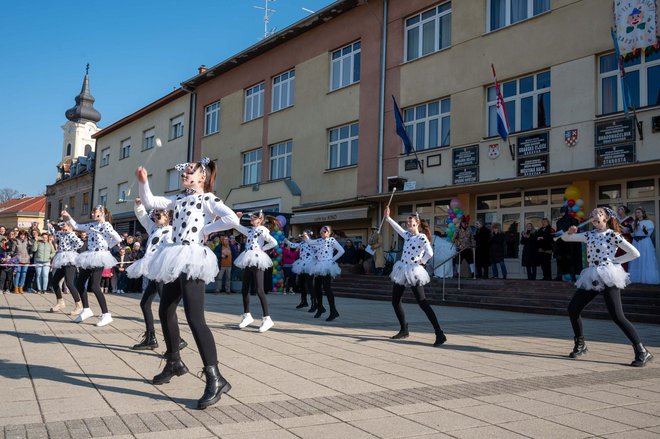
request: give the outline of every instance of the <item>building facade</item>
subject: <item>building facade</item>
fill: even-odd
[[[47,230],[45,222],[46,216],[46,196],[40,196],[32,197],[22,196],[19,198],[12,199],[0,204],[0,226],[4,226],[8,229],[13,228],[25,229],[26,230],[36,223],[37,227],[42,230]]]

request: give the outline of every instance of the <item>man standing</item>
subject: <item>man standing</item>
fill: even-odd
[[[559,281],[563,280],[563,275],[570,274],[571,279],[574,283],[576,280],[576,273],[580,273],[582,269],[581,246],[580,242],[568,242],[561,239],[556,241],[555,256],[557,263],[558,274],[555,280]],[[556,223],[557,232],[561,231],[566,232],[572,226],[578,226],[579,221],[568,213],[568,208],[564,206],[559,210],[563,215]]]

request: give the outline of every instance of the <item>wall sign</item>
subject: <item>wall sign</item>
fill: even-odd
[[[454,148],[452,151],[452,166],[456,168],[457,167],[476,166],[479,164],[479,145],[470,146],[461,148]]]
[[[431,167],[440,166],[441,164],[441,154],[434,154],[436,155],[431,155],[427,156],[427,167]]]
[[[597,167],[605,167],[623,165],[635,163],[635,145],[633,143],[596,148],[596,163]]]
[[[596,124],[595,129],[595,147],[605,146],[633,141],[635,140],[635,129],[633,121],[631,118],[623,118],[621,119],[613,120]]]
[[[518,158],[518,177],[528,177],[541,175],[549,172],[549,158],[548,154],[544,154],[533,157]]]
[[[479,170],[478,166],[471,166],[473,167],[459,168],[453,168],[453,184],[458,185],[462,184],[466,184],[477,183],[479,180]]]
[[[517,157],[526,157],[541,154],[548,153],[549,149],[548,136],[548,132],[544,132],[528,136],[519,136],[517,142]]]
[[[417,159],[406,159],[404,163],[405,169],[407,171],[415,170],[418,169],[418,163]]]

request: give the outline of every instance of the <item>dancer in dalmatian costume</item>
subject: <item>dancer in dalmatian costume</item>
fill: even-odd
[[[174,167],[182,174],[182,184],[185,189],[183,193],[168,197],[154,196],[149,187],[147,170],[140,166],[136,171],[141,201],[148,208],[175,211],[172,223],[172,243],[163,243],[158,251],[154,252],[154,258],[147,266],[147,277],[151,280],[164,283],[159,309],[159,314],[167,349],[165,354],[166,364],[162,372],[153,377],[153,385],[167,384],[173,376],[181,376],[189,371],[181,360],[179,349],[180,337],[176,312],[178,303],[183,300],[185,313],[203,363],[206,382],[204,393],[197,403],[198,409],[203,409],[219,401],[222,395],[230,390],[231,386],[219,373],[216,347],[213,335],[205,320],[204,309],[205,283],[213,282],[219,270],[216,256],[209,248],[203,245],[209,233],[209,228],[212,223],[215,230],[230,230],[238,225],[238,216],[212,193],[216,170],[215,163],[204,157],[199,162],[179,164]]]
[[[59,224],[60,231],[56,232],[52,225],[48,224],[50,233],[56,237],[57,243],[57,252],[52,262],[54,273],[52,279],[52,285],[58,302],[49,310],[52,312],[63,311],[66,307],[61,290],[60,283],[63,278],[75,302],[75,307],[70,316],[78,316],[83,310],[82,304],[79,293],[75,285],[76,267],[77,250],[83,246],[83,243],[74,232],[70,224],[63,222]]]
[[[301,290],[301,302],[295,307],[298,309],[308,306],[307,295],[309,294],[312,304],[309,312],[316,311],[316,300],[313,288],[313,283],[314,277],[312,273],[315,259],[315,252],[314,247],[310,245],[309,241],[313,235],[313,231],[305,229],[300,237],[302,241],[298,243],[291,242],[285,238],[285,243],[293,250],[298,249],[300,252],[299,258],[292,264],[292,272],[296,274],[298,279],[298,284]]]
[[[335,304],[335,300],[331,285],[331,279],[337,276],[342,272],[336,261],[345,253],[343,248],[332,235],[332,230],[329,225],[325,225],[320,230],[320,238],[315,240],[308,240],[309,244],[312,245],[315,251],[315,262],[310,273],[315,276],[314,283],[314,288],[316,299],[316,312],[314,316],[316,318],[320,317],[326,310],[323,306],[323,291],[327,295],[330,310],[330,314],[326,321],[332,321],[339,317]]]
[[[621,300],[621,292],[630,282],[628,273],[626,273],[621,264],[639,257],[637,249],[622,237],[615,212],[608,207],[598,207],[591,212],[591,220],[594,230],[583,233],[577,233],[577,227],[571,226],[566,233],[561,235],[560,239],[571,242],[586,242],[588,267],[581,272],[580,277],[576,283],[577,289],[568,307],[568,312],[575,336],[574,340],[575,344],[573,351],[568,355],[572,358],[577,358],[587,352],[583,331],[581,312],[596,296],[602,293],[610,316],[634,346],[635,358],[630,366],[641,367],[653,358],[652,354],[645,349],[636,330],[624,315]],[[625,254],[615,257],[618,248],[624,250]]]
[[[241,320],[238,326],[241,330],[251,324],[254,320],[250,312],[250,292],[254,287],[261,303],[263,314],[262,324],[257,331],[261,333],[268,331],[274,324],[270,316],[268,305],[264,289],[264,271],[273,265],[271,258],[265,252],[277,246],[277,241],[271,236],[269,228],[264,226],[266,219],[261,210],[250,214],[250,228],[239,224],[234,228],[247,237],[245,249],[234,261],[234,265],[243,270],[242,290],[243,308],[244,312],[241,316]],[[274,218],[268,218],[269,224],[273,224]],[[236,214],[239,218],[244,215],[240,212]]]
[[[107,325],[113,321],[100,286],[102,272],[104,268],[112,268],[118,263],[109,250],[121,241],[121,237],[114,229],[110,223],[112,219],[111,214],[105,206],[99,205],[92,210],[91,216],[94,221],[86,224],[79,224],[64,210],[61,215],[74,229],[86,232],[88,236],[87,250],[79,254],[76,259],[76,265],[79,271],[76,287],[81,297],[83,309],[74,321],[79,323],[94,315],[89,306],[86,284],[88,281],[101,308],[102,312],[100,319],[95,325],[100,327]]]
[[[432,346],[439,346],[446,342],[446,337],[439,324],[435,313],[425,297],[423,285],[430,283],[430,277],[423,265],[433,257],[433,250],[430,241],[431,234],[428,224],[419,218],[418,213],[408,216],[406,223],[406,231],[390,217],[390,210],[387,206],[384,211],[384,218],[400,236],[404,239],[403,252],[400,260],[395,263],[390,278],[394,282],[392,294],[392,303],[395,313],[400,324],[400,331],[391,338],[396,339],[403,339],[409,336],[408,326],[402,304],[402,297],[406,286],[410,286],[418,304],[424,312],[434,328],[436,339]]]

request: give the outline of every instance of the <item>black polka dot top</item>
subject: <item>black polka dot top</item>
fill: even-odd
[[[155,253],[161,245],[172,242],[172,227],[169,225],[159,227],[155,223],[149,216],[144,206],[140,205],[135,207],[135,211],[136,217],[140,223],[145,229],[149,235],[145,252],[145,256],[149,256]]]
[[[87,251],[107,251],[121,241],[121,236],[117,233],[109,222],[105,222],[101,223],[96,221],[84,224],[78,224],[72,218],[68,221],[74,229],[87,232],[88,237],[87,242]]]
[[[565,233],[561,235],[561,239],[571,242],[585,242],[587,251],[587,260],[590,267],[596,267],[606,265],[613,263],[621,264],[639,257],[639,251],[636,249],[618,233],[610,229],[601,231],[595,230],[582,233],[577,233],[571,234]],[[616,256],[617,247],[627,252],[624,255]]]
[[[271,235],[269,230],[265,226],[252,227],[248,227],[238,224],[234,228],[247,237],[246,238],[245,251],[267,251],[278,245],[277,240]]]
[[[299,243],[288,242],[288,246],[293,250],[297,249],[300,251],[298,259],[305,263],[313,261],[315,258],[315,251],[314,247],[310,245],[307,241],[303,241]]]
[[[342,246],[338,243],[334,237],[327,238],[319,238],[315,240],[308,240],[309,244],[313,246],[315,250],[315,257],[318,262],[329,261],[335,261],[341,257],[345,252]]]
[[[82,247],[83,243],[74,232],[62,233],[64,232],[58,232],[56,236],[58,244],[57,252],[59,253],[75,251]]]
[[[405,264],[409,265],[418,264],[425,264],[433,255],[433,249],[426,235],[422,233],[413,234],[408,231],[403,229],[399,224],[388,216],[386,219],[393,228],[404,240],[404,244],[400,261]]]

